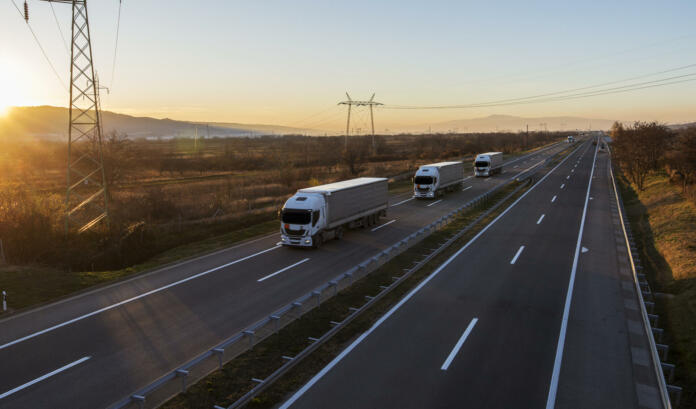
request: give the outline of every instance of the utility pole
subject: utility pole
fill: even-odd
[[[529,135],[529,126],[530,125],[526,124],[526,135],[525,148],[527,147],[529,142],[528,143]]]
[[[384,105],[381,103],[374,101],[375,94],[373,93],[371,98],[366,101],[358,101],[352,100],[348,93],[346,91],[347,100],[338,103],[338,105],[348,105],[346,129],[344,140],[344,148],[347,149],[348,145],[348,139],[350,132],[350,127],[351,111],[353,106],[359,107],[362,106],[368,106],[370,113],[372,143],[373,154],[376,153],[376,145],[374,128],[374,124],[373,107],[376,105]]]
[[[66,234],[75,228],[78,233],[87,231],[102,221],[108,222],[108,200],[107,183],[103,161],[102,142],[102,132],[98,85],[94,72],[87,6],[87,0],[42,0],[46,2],[72,4],[72,12],[69,117],[68,146],[66,204],[65,228]]]

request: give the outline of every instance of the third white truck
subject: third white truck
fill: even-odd
[[[349,228],[370,226],[378,223],[380,217],[385,216],[388,206],[388,179],[363,177],[299,190],[287,200],[280,212],[281,222],[281,243],[286,246],[310,247],[317,248],[326,240],[342,238],[344,231]]]
[[[436,198],[446,191],[451,191],[461,186],[463,179],[463,170],[464,164],[460,161],[453,161],[451,162],[442,162],[420,166],[413,179],[414,187],[414,197],[419,198]]]
[[[502,152],[489,152],[483,153],[477,155],[474,162],[474,175],[477,177],[487,177],[497,173],[501,173],[503,166],[503,156]]]

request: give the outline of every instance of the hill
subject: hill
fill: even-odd
[[[106,133],[114,130],[124,133],[133,138],[163,138],[194,137],[197,128],[199,136],[222,137],[236,137],[278,134],[304,133],[309,131],[303,129],[269,125],[262,125],[230,123],[202,123],[145,117],[138,117],[106,111],[102,111],[103,128]],[[67,108],[49,106],[36,106],[32,107],[12,107],[5,117],[0,117],[0,135],[6,135],[16,137],[30,137],[54,139],[65,139],[67,135],[68,121],[68,112]]]

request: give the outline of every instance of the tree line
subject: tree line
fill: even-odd
[[[696,125],[676,130],[671,129],[665,125],[655,122],[636,122],[630,125],[625,125],[619,122],[614,122],[610,132],[613,140],[612,145],[613,154],[617,162],[633,184],[640,190],[644,190],[646,177],[652,172],[664,169],[669,173],[671,178],[680,182],[683,193],[687,194],[696,179]]]

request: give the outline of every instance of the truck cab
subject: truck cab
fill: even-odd
[[[502,173],[502,152],[489,152],[476,155],[474,163],[474,173],[476,177],[486,177],[491,176],[496,173]]]
[[[325,202],[323,196],[319,194],[304,193],[294,195],[288,200],[280,211],[281,225],[281,243],[289,245],[307,247],[317,246],[314,242],[316,235],[325,225]]]
[[[439,173],[436,167],[421,166],[417,171],[413,179],[414,185],[414,196],[420,198],[435,198],[438,190],[438,180]]]

